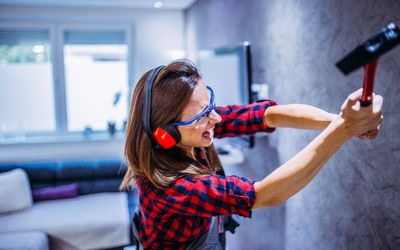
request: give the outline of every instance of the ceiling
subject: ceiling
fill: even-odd
[[[161,2],[162,4],[161,9],[185,9],[191,6],[196,0],[0,0],[0,4],[7,5],[15,5],[22,6],[26,5],[33,6],[54,6],[77,7],[110,7],[133,8],[155,8],[154,6],[155,2]]]

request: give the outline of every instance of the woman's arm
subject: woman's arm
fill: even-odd
[[[362,109],[358,104],[358,100],[361,96],[361,90],[351,94],[342,106],[342,110],[338,117],[334,119],[324,131],[319,135],[307,146],[295,156],[277,169],[261,181],[255,183],[256,201],[252,209],[268,206],[272,206],[277,205],[291,197],[299,191],[311,181],[330,157],[346,142],[355,135],[364,133],[370,130],[376,129],[382,118],[381,113],[382,99],[379,95],[374,98],[374,104]]]
[[[274,206],[280,204],[299,191],[312,180],[325,163],[349,138],[343,130],[343,124],[333,124],[325,130],[306,147],[295,156],[281,166],[260,182],[255,182],[256,198],[256,202],[253,208],[257,208],[267,206]]]
[[[215,112],[221,116],[221,122],[216,124],[214,130],[214,137],[217,138],[230,137],[234,137],[246,135],[251,135],[261,131],[266,132],[273,132],[274,128],[267,127],[265,121],[264,122],[265,111],[276,104],[273,100],[267,100],[265,101],[257,102],[246,105],[237,105],[219,106],[215,107]]]
[[[318,130],[322,130],[326,128],[332,120],[338,116],[315,107],[309,105],[299,104],[289,104],[287,105],[282,105],[272,106],[267,109],[264,114],[264,120],[265,124],[269,127],[285,127],[305,129]]]

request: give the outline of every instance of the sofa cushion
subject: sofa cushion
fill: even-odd
[[[52,161],[44,161],[42,162],[33,162],[25,163],[21,164],[21,167],[27,172],[30,181],[35,183],[38,182],[47,182],[54,183],[56,180],[58,168],[57,163]]]
[[[1,203],[0,208],[0,214],[5,213],[13,212],[31,207],[32,205],[32,196],[29,181],[27,175],[25,171],[21,169],[16,169],[6,172],[0,174],[0,199]]]
[[[0,249],[15,250],[29,249],[30,250],[48,250],[49,248],[48,239],[45,233],[38,231],[31,231],[29,232],[22,232],[4,233],[0,233]]]
[[[72,180],[89,179],[93,179],[95,176],[95,172],[96,162],[94,161],[84,161],[81,160],[77,161],[71,161],[61,162],[60,167],[58,179],[62,181],[63,180],[68,181]]]
[[[0,216],[0,233],[31,230],[39,230],[45,232],[49,237],[51,249],[99,249],[116,247],[126,245],[130,242],[129,237],[130,223],[126,193],[102,193],[79,196],[72,199],[53,200],[49,201],[37,202],[29,209],[23,210],[18,213],[9,214]]]
[[[127,168],[126,166],[121,159],[106,159],[108,160],[103,160],[99,161],[96,170],[96,177],[101,178],[118,177],[122,178],[125,174]]]

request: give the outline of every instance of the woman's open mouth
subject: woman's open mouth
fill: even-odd
[[[202,137],[205,139],[210,140],[213,138],[214,133],[213,129],[209,129],[211,130],[208,130],[202,133]]]

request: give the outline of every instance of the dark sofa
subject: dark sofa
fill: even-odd
[[[89,194],[103,192],[118,192],[119,185],[126,171],[126,167],[120,159],[104,159],[102,160],[79,160],[57,161],[30,162],[26,163],[0,163],[0,173],[8,171],[13,169],[20,168],[24,169],[28,175],[32,190],[44,187],[61,185],[74,182],[74,183],[78,183],[79,191],[79,195]]]

